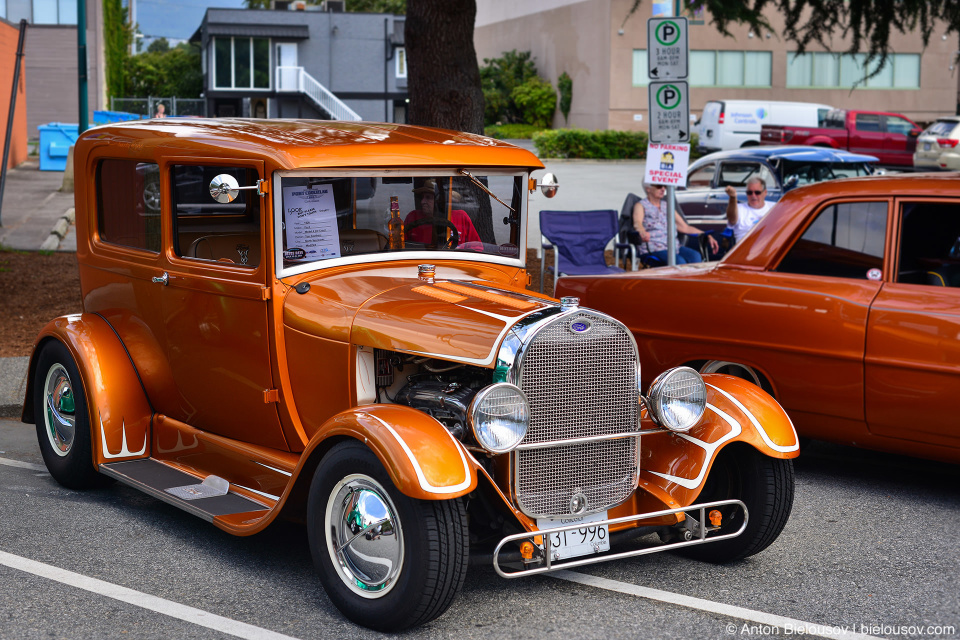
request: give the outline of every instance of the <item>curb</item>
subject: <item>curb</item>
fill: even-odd
[[[71,207],[56,221],[48,236],[43,242],[40,247],[40,251],[55,251],[59,248],[61,241],[65,238],[69,231],[70,226],[75,223],[75,208]]]
[[[29,361],[29,356],[11,357],[0,358],[0,417],[20,418],[22,411],[22,405],[26,390],[26,383]]]

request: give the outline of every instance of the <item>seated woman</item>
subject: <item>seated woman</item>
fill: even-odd
[[[427,244],[433,243],[435,227],[442,233],[443,226],[425,224],[409,228],[415,221],[436,218],[448,219],[446,215],[436,207],[437,195],[437,186],[435,180],[427,179],[422,186],[413,189],[414,196],[419,199],[419,208],[412,211],[406,216],[404,221],[406,241]],[[481,239],[466,211],[454,209],[450,211],[449,220],[459,232],[458,245],[462,246],[471,242],[481,243]],[[458,202],[460,198],[456,191],[451,191],[451,198],[452,202]]]
[[[647,197],[633,205],[633,223],[643,244],[639,248],[643,250],[642,259],[647,256],[654,257],[667,264],[668,243],[667,232],[667,218],[666,187],[662,185],[643,184]],[[701,262],[702,258],[698,252],[680,244],[678,238],[677,243],[676,264],[680,264]],[[675,210],[676,232],[699,236],[703,231],[688,224],[679,213]],[[719,249],[717,241],[711,236],[707,236],[711,253],[716,253]]]

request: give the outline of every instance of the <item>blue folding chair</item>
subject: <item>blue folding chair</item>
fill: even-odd
[[[597,210],[593,211],[540,211],[540,224],[543,250],[554,249],[554,264],[552,268],[556,279],[562,275],[594,275],[618,273],[624,271],[620,267],[607,266],[604,254],[607,245],[618,233],[617,211],[612,210]],[[543,293],[545,269],[545,254],[541,261],[540,280],[540,291]]]

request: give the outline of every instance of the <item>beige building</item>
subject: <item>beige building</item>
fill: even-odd
[[[817,44],[802,56],[796,56],[796,45],[782,39],[783,17],[770,13],[768,19],[775,31],[755,33],[745,26],[729,24],[732,37],[724,37],[709,22],[709,16],[688,15],[690,60],[690,113],[699,115],[707,101],[729,99],[779,100],[824,103],[835,107],[899,112],[920,123],[958,112],[958,81],[953,59],[958,48],[957,35],[945,36],[945,29],[935,30],[928,47],[924,50],[919,33],[892,35],[893,56],[877,77],[854,89],[852,85],[863,77],[862,56],[828,52]],[[566,71],[574,81],[569,126],[591,129],[647,130],[647,21],[658,1],[646,0],[635,14],[627,18],[631,0],[477,0],[475,43],[479,59],[497,57],[507,50],[532,51],[539,73],[556,86],[558,76]],[[830,43],[832,51],[844,52],[850,41],[839,38]],[[565,126],[558,111],[553,125]]]

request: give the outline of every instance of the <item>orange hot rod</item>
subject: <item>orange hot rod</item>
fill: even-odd
[[[40,333],[32,358],[23,421],[36,424],[41,453],[52,475],[67,487],[86,488],[117,479],[238,535],[256,534],[280,516],[304,520],[319,577],[334,604],[352,621],[381,630],[398,630],[428,621],[446,611],[463,582],[471,554],[508,578],[671,549],[710,561],[728,561],[757,553],[776,540],[791,512],[797,437],[787,415],[765,392],[734,377],[679,368],[663,373],[642,396],[638,347],[625,325],[570,298],[558,301],[526,291],[528,193],[539,186],[530,173],[544,168],[532,153],[472,134],[391,124],[182,119],[119,124],[90,129],[75,144],[77,235],[84,313],[56,318]],[[557,192],[556,179],[548,173],[539,185],[547,196]]]

